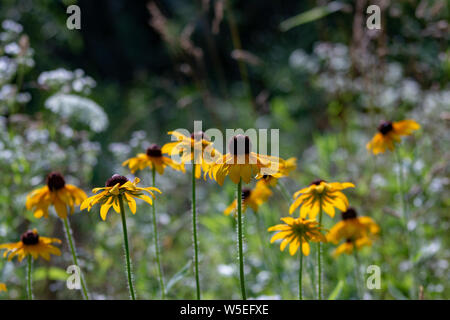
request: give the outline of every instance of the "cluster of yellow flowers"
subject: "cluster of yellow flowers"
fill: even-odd
[[[195,132],[190,137],[176,132],[168,132],[178,140],[165,144],[162,148],[155,144],[151,145],[145,152],[123,162],[133,174],[137,171],[149,168],[153,171],[153,184],[155,172],[162,175],[166,167],[185,172],[185,163],[193,163],[194,245],[197,256],[195,209],[195,179],[208,177],[222,186],[227,175],[237,186],[237,198],[223,211],[227,215],[234,213],[238,220],[241,278],[243,283],[243,267],[241,214],[248,206],[255,212],[272,194],[271,188],[277,185],[277,180],[290,174],[296,167],[296,158],[284,159],[252,152],[250,137],[242,135],[235,135],[230,142],[228,154],[223,154],[213,148],[213,144],[203,132]],[[308,256],[310,252],[309,242],[331,242],[337,244],[343,240],[342,244],[334,251],[335,256],[345,253],[350,253],[357,248],[371,244],[373,238],[380,230],[377,224],[369,217],[358,217],[355,209],[351,208],[343,190],[355,187],[353,183],[326,182],[322,180],[317,180],[293,194],[294,200],[290,206],[289,215],[299,208],[299,218],[285,217],[281,219],[283,223],[270,227],[267,231],[277,231],[270,241],[282,240],[279,248],[283,250],[289,245],[289,254],[294,255],[300,247],[303,255]],[[75,205],[89,212],[94,205],[99,204],[101,220],[105,220],[111,207],[116,212],[121,214],[124,227],[124,239],[128,258],[128,244],[124,211],[125,202],[132,213],[136,213],[136,198],[152,205],[155,198],[155,192],[162,193],[157,187],[138,187],[139,177],[130,182],[125,176],[115,174],[105,182],[105,186],[92,189],[94,195],[88,198],[84,191],[73,185],[67,184],[62,174],[58,172],[51,172],[46,179],[46,185],[29,193],[26,202],[26,208],[33,211],[36,218],[49,217],[48,210],[51,204],[60,218],[64,221],[70,246],[75,264],[78,265],[68,219],[68,213],[73,214]],[[61,251],[51,244],[61,243],[60,239],[41,237],[35,229],[24,232],[19,242],[0,245],[0,249],[6,249],[4,256],[10,260],[17,255],[20,262],[26,257],[36,259],[40,256],[48,261],[51,255],[61,255]],[[384,152],[388,149],[393,150],[395,141],[419,128],[418,124],[411,119],[398,122],[383,122],[371,142],[366,147],[375,154]],[[342,221],[338,222],[327,234],[322,225],[322,212],[328,214],[332,219],[335,215],[335,209],[342,211]],[[253,179],[257,180],[255,187],[251,189],[242,188],[242,183],[248,183]],[[130,265],[128,261],[130,291],[134,299],[131,277]],[[198,264],[196,264],[197,290],[200,299],[200,290],[198,280]],[[0,291],[6,291],[6,286],[0,282]],[[242,294],[245,300],[245,286],[241,283]],[[174,155],[179,156],[180,162],[172,160]],[[86,287],[83,282],[85,298],[88,298]],[[162,294],[164,298],[163,280],[161,275]]]

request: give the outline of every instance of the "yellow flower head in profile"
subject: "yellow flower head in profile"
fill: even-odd
[[[249,183],[254,176],[261,175],[273,175],[277,173],[279,169],[279,158],[271,156],[261,155],[251,151],[251,142],[249,137],[239,134],[231,139],[229,147],[230,152],[218,159],[211,167],[208,173],[210,177],[216,181],[219,185],[223,185],[224,180],[226,176],[229,176],[233,183],[238,184],[241,180],[245,183]]]
[[[128,166],[130,170],[133,174],[138,170],[142,170],[148,167],[151,169],[155,168],[156,172],[158,172],[161,176],[164,172],[164,168],[168,166],[176,170],[181,170],[185,171],[183,167],[176,163],[170,158],[164,156],[161,148],[157,144],[152,144],[148,149],[147,147],[146,153],[140,153],[135,157],[130,158],[122,163],[122,166]]]
[[[402,136],[406,136],[411,135],[414,130],[418,130],[420,126],[416,121],[412,120],[404,120],[396,122],[386,121],[381,123],[378,127],[378,131],[369,143],[367,143],[366,148],[374,154],[384,153],[388,149],[393,151],[395,146],[395,142],[400,141]]]
[[[7,257],[9,261],[17,255],[19,262],[23,260],[26,257],[30,255],[35,259],[36,259],[40,256],[46,260],[50,260],[50,254],[60,256],[61,252],[58,248],[52,245],[52,243],[61,243],[61,240],[55,238],[41,237],[37,232],[35,228],[34,230],[30,230],[23,233],[19,242],[13,243],[4,244],[0,245],[0,250],[6,250],[2,256]]]
[[[337,244],[342,240],[346,240],[335,251],[332,255],[337,256],[343,253],[351,254],[356,247],[358,249],[364,246],[370,246],[372,242],[372,238],[380,232],[380,228],[372,218],[364,216],[358,217],[356,210],[353,208],[349,208],[344,212],[342,214],[342,220],[333,226],[327,236],[327,241]]]
[[[275,187],[277,184],[278,179],[284,177],[288,176],[291,172],[295,170],[297,166],[296,164],[297,158],[293,157],[286,160],[285,160],[281,158],[275,159],[275,161],[279,160],[279,171],[272,175],[270,175],[264,174],[266,175],[258,174],[255,179],[261,179],[261,181],[264,181],[267,185],[271,187]]]
[[[258,210],[259,206],[266,202],[272,194],[272,192],[263,181],[259,180],[256,184],[255,189],[242,188],[242,195],[243,213],[249,206],[256,213]],[[235,212],[236,214],[237,206],[237,200],[235,199],[224,211],[225,216],[231,214],[229,213]]]
[[[33,191],[27,195],[26,206],[27,210],[31,210],[34,211],[34,215],[37,219],[43,217],[48,218],[48,206],[53,205],[58,216],[64,220],[67,216],[69,206],[70,212],[72,215],[74,211],[74,205],[80,205],[83,200],[87,197],[84,191],[70,184],[66,184],[64,178],[60,172],[50,172],[46,178],[46,186],[40,188]]]
[[[152,191],[161,192],[158,188],[152,187],[146,187],[142,188],[137,186],[140,180],[139,178],[135,178],[133,182],[130,181],[124,176],[116,174],[106,181],[105,187],[99,188],[95,188],[91,191],[94,193],[101,192],[85,200],[81,205],[80,209],[83,210],[87,208],[89,212],[94,204],[101,204],[100,214],[102,219],[105,220],[108,212],[111,207],[118,213],[121,212],[119,199],[122,198],[123,202],[127,203],[132,213],[136,214],[136,203],[135,199],[139,199],[143,200],[152,206],[152,198],[154,195]],[[147,192],[151,197],[143,193]]]
[[[314,180],[308,187],[298,190],[293,196],[294,202],[290,205],[289,214],[292,214],[300,205],[300,217],[305,219],[308,214],[309,218],[314,220],[321,210],[327,213],[330,217],[334,217],[336,208],[342,211],[346,211],[348,207],[348,199],[342,191],[347,188],[355,187],[353,183],[347,182],[340,183],[338,182],[333,182],[329,183],[322,180]]]
[[[280,219],[285,223],[273,226],[268,229],[268,231],[279,231],[271,238],[270,242],[272,243],[277,240],[283,239],[280,245],[280,250],[284,251],[285,247],[289,244],[289,254],[294,256],[301,244],[303,255],[308,256],[310,252],[310,248],[309,241],[318,242],[326,242],[326,237],[321,233],[322,229],[316,221],[299,218],[286,217]]]
[[[7,292],[7,288],[5,284],[4,283],[0,283],[0,293],[2,291]]]
[[[198,180],[201,176],[202,169],[206,173],[217,158],[221,156],[221,153],[214,148],[212,143],[209,138],[203,131],[193,132],[190,136],[186,136],[179,132],[175,131],[170,131],[167,133],[177,138],[177,141],[168,143],[162,147],[162,151],[172,156],[180,156],[181,166],[184,173],[184,165],[187,163],[191,163],[195,165],[195,176]]]

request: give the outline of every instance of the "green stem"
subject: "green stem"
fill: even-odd
[[[302,290],[302,279],[303,261],[303,256],[302,245],[302,241],[300,238],[300,245],[299,249],[300,253],[299,252],[300,257],[299,262],[299,300],[301,300],[303,299]]]
[[[28,300],[33,300],[32,287],[32,257],[33,256],[29,255],[27,257],[27,296]]]
[[[402,216],[403,224],[405,229],[408,245],[408,257],[412,266],[412,281],[410,293],[411,298],[414,298],[416,294],[415,286],[416,284],[416,276],[415,263],[413,257],[413,252],[415,252],[415,248],[416,246],[414,241],[415,237],[411,237],[411,234],[408,228],[408,222],[410,221],[410,217],[407,202],[405,191],[405,180],[403,171],[403,167],[399,153],[397,149],[394,150],[395,157],[398,167],[398,172],[397,176],[399,193],[400,193],[402,206]]]
[[[158,270],[158,274],[159,278],[161,295],[161,299],[165,300],[165,290],[164,281],[161,263],[160,260],[160,255],[158,235],[157,221],[156,216],[155,199],[153,200],[152,211],[153,228],[154,242],[156,259]],[[152,181],[153,187],[156,187],[156,182],[155,184],[156,176],[156,170],[154,166],[153,165],[152,172]]]
[[[80,271],[80,280],[82,288],[83,297],[85,300],[89,300],[89,297],[87,288],[84,279],[83,275],[79,266],[75,248],[75,245],[72,236],[72,231],[67,217],[63,220],[65,229],[66,237],[67,237],[69,246],[71,251],[73,262],[78,268]]]
[[[119,202],[121,214],[123,230],[124,242],[125,253],[126,259],[126,266],[128,279],[128,283],[130,294],[132,300],[136,300],[135,290],[134,288],[131,269],[131,265],[129,249],[128,240],[127,229],[125,213],[122,195],[119,195]]]
[[[361,293],[359,282],[361,279],[359,271],[360,267],[356,244],[357,243],[353,242],[353,253],[355,261],[355,287],[357,292],[358,298],[363,299],[363,295]]]
[[[237,224],[238,230],[238,241],[239,259],[240,281],[241,291],[243,300],[246,300],[245,279],[244,269],[243,250],[243,235],[242,212],[242,180],[241,178],[237,186],[237,200],[238,214],[237,218],[238,218]]]
[[[283,182],[279,179],[278,178],[277,185],[277,186],[280,191],[285,199],[288,203],[289,204],[291,204],[292,200],[292,198],[290,197],[288,192]]]
[[[317,296],[318,300],[322,300],[322,243],[318,241],[317,246],[317,273],[318,277],[317,288]],[[322,209],[320,209],[319,218],[319,227],[322,227]]]
[[[194,257],[194,268],[196,284],[197,300],[201,300],[201,294],[200,287],[198,261],[198,250],[197,229],[197,225],[196,202],[196,179],[195,174],[196,164],[193,164],[192,171],[192,213],[193,235]]]

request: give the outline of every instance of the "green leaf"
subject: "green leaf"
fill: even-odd
[[[344,280],[340,279],[336,286],[331,293],[328,298],[328,300],[336,300],[340,295],[344,286]]]
[[[400,289],[395,286],[391,284],[388,285],[388,290],[389,292],[395,299],[400,300],[408,300],[408,299],[403,293]]]
[[[39,267],[34,270],[33,275],[33,280],[36,281],[43,280],[47,278],[51,280],[55,280],[64,281],[68,278],[69,274],[67,274],[65,270],[60,268],[54,267],[47,268],[45,267]]]
[[[308,23],[322,18],[330,14],[340,10],[346,7],[346,4],[336,1],[334,1],[324,6],[316,7],[307,11],[303,12],[280,23],[280,27],[281,31],[285,32],[291,29],[300,25]]]
[[[184,278],[188,272],[192,264],[192,260],[189,260],[181,269],[181,270],[176,273],[168,282],[166,286],[166,295],[170,290],[176,283]]]

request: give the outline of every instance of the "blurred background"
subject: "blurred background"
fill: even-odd
[[[1,0],[0,13],[0,243],[15,242],[26,229],[36,227],[42,235],[64,238],[62,224],[55,214],[38,221],[24,206],[27,193],[45,183],[45,174],[56,169],[65,174],[67,182],[82,187],[90,196],[92,187],[101,186],[114,173],[129,174],[121,165],[122,161],[144,150],[151,143],[163,144],[170,141],[167,131],[179,128],[192,129],[194,120],[203,120],[203,128],[273,128],[280,129],[280,154],[282,158],[298,157],[297,170],[281,181],[290,194],[318,178],[330,181],[353,181],[357,188],[346,193],[352,206],[362,215],[373,217],[382,228],[378,240],[360,253],[361,273],[371,264],[381,267],[381,290],[363,290],[365,299],[408,299],[419,287],[413,287],[413,274],[426,299],[449,299],[449,209],[450,31],[450,6],[447,0],[270,1],[266,0],[235,1],[227,0],[107,1]],[[234,219],[221,213],[234,198],[234,185],[227,181],[222,189],[212,180],[198,182],[201,286],[204,299],[239,299]],[[272,197],[256,212],[246,211],[246,258],[248,295],[252,298],[296,299],[298,260],[269,242],[270,235],[266,230],[288,214],[289,203],[277,187]],[[156,181],[163,194],[156,202],[163,266],[169,299],[195,298],[191,243],[190,176],[169,169]],[[106,222],[101,221],[98,206],[89,213],[76,211],[71,220],[82,268],[93,299],[128,299],[123,257],[120,216],[111,211]],[[137,215],[128,217],[131,251],[138,298],[145,299],[160,298],[153,248],[150,207],[140,204]],[[66,289],[66,267],[72,263],[66,241],[62,243],[63,256],[34,262],[34,293],[38,299],[80,299],[80,293]],[[359,299],[354,283],[355,262],[353,256],[330,257],[335,245],[325,245],[325,296],[332,299]],[[418,121],[422,128],[398,145],[401,167],[390,152],[374,157],[365,148],[381,120],[400,120],[409,118]],[[0,299],[25,299],[25,263],[0,261],[0,281],[8,285],[8,293],[0,293]],[[413,258],[409,257],[405,231],[400,220],[401,205],[396,174],[402,169],[406,178],[406,195],[412,218],[407,227],[416,245]],[[314,299],[314,251],[305,261],[304,289],[306,298]],[[365,10],[369,4],[380,5],[382,30],[367,30]],[[81,7],[81,30],[68,30],[66,8],[73,3]],[[337,215],[333,220],[327,216],[324,223],[328,229],[341,218]],[[136,173],[149,186],[150,171]]]

